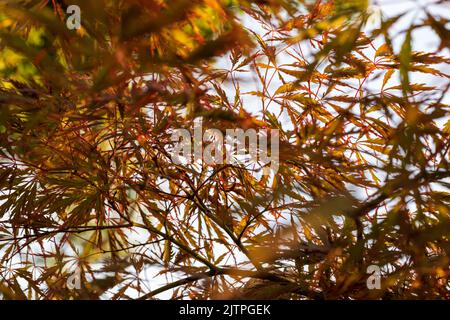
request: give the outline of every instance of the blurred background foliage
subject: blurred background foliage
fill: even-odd
[[[449,19],[420,7],[422,18],[392,33],[402,15],[387,18],[372,12],[373,4],[366,0],[114,0],[51,0],[0,0],[0,295],[5,299],[96,299],[167,298],[216,299],[449,299],[449,133],[448,79]],[[192,128],[194,119],[201,117],[210,128],[280,129],[280,169],[265,177],[258,168],[228,164],[212,166],[201,163],[179,165],[171,162],[171,134],[175,128]],[[426,52],[414,50],[414,33],[423,27],[439,39],[439,46]],[[68,5],[81,7],[81,29],[71,31],[66,26]],[[370,264],[381,267],[381,289],[369,290],[366,284]],[[70,290],[65,281],[79,268],[82,288]],[[446,1],[433,1],[433,5],[448,11]],[[376,27],[366,27],[375,14]],[[421,73],[425,83],[414,82]]]

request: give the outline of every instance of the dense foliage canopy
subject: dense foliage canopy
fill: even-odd
[[[0,0],[0,296],[5,299],[127,299],[132,298],[255,299],[436,299],[449,298],[450,231],[449,184],[450,127],[448,102],[449,20],[441,15],[450,9],[444,0],[433,1],[434,12],[426,6],[413,9],[417,19],[405,23],[404,14],[388,16],[366,0]],[[193,129],[194,120],[202,118],[204,128],[279,129],[279,170],[268,175],[250,166],[227,163],[210,166],[200,161],[185,165],[173,162],[171,133],[177,128]],[[415,50],[415,33],[424,29],[438,40],[436,47],[423,52]],[[71,31],[66,25],[68,5],[81,7],[81,28]],[[372,265],[381,267],[381,289],[367,288],[367,268]],[[66,280],[79,271],[80,288],[70,288]]]

